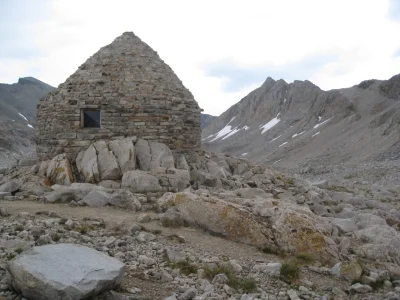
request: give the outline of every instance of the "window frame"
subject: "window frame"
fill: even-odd
[[[82,108],[81,111],[81,128],[84,129],[101,129],[102,127],[102,118],[101,109],[86,108]],[[98,111],[99,113],[99,127],[85,127],[85,112],[87,112],[88,111]]]

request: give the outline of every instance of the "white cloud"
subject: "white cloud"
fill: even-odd
[[[230,76],[212,77],[205,70],[204,65],[227,60],[246,70],[265,68],[266,72],[272,67],[276,70],[317,54],[335,53],[337,58],[316,68],[311,75],[296,71],[301,80],[308,79],[324,89],[344,87],[356,84],[365,79],[373,78],[386,79],[400,71],[400,58],[393,55],[400,47],[400,40],[395,38],[400,30],[400,24],[388,15],[389,0],[351,1],[286,0],[280,1],[262,0],[234,1],[220,0],[186,1],[182,0],[158,1],[147,1],[55,0],[46,2],[51,12],[31,21],[29,36],[26,47],[31,46],[37,55],[24,57],[0,57],[0,82],[16,82],[18,77],[32,76],[56,86],[61,83],[70,75],[91,55],[126,31],[132,31],[159,53],[162,59],[171,66],[206,112],[217,116],[263,82],[253,82],[235,92],[228,92],[223,89]],[[283,79],[292,79],[289,75],[282,74]],[[23,18],[27,13],[14,15]]]

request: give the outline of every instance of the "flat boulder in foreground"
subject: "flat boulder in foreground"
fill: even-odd
[[[115,288],[121,281],[124,273],[125,267],[123,263],[116,259],[90,248],[73,244],[59,244],[55,245],[49,245],[32,248],[24,252],[9,263],[8,268],[10,284],[26,298],[34,300],[57,300],[88,299],[104,291]]]

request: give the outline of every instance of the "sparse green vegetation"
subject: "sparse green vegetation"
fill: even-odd
[[[304,252],[301,252],[296,254],[296,260],[301,263],[312,264],[314,261],[315,263],[315,256],[313,254]]]
[[[152,230],[152,233],[158,235],[162,233],[162,230],[158,229],[154,229],[156,230]]]
[[[272,254],[277,255],[278,253],[279,252],[275,249],[268,246],[265,246],[261,247],[258,249],[264,253],[268,254]]]
[[[286,179],[285,183],[288,185],[293,185],[294,183],[293,179],[291,178],[287,178],[289,179]]]
[[[291,282],[294,280],[298,279],[300,275],[300,267],[293,261],[287,261],[283,263],[280,271],[280,275],[283,280]]]
[[[20,254],[25,250],[21,247],[20,247],[16,249],[15,248],[15,252],[19,254]]]
[[[57,233],[53,235],[53,238],[52,236],[53,241],[58,242],[60,239],[61,238],[60,235],[58,235]]]
[[[212,269],[206,267],[204,269],[206,277],[211,280],[218,274],[224,274],[226,275],[228,279],[228,283],[227,284],[232,288],[236,290],[240,290],[240,289],[247,293],[256,291],[257,286],[256,281],[252,278],[242,278],[237,276],[232,268],[228,266],[222,265]]]
[[[356,177],[356,174],[348,174],[346,175],[342,178],[347,179],[349,179],[347,180],[352,179]]]
[[[385,280],[383,279],[379,279],[374,282],[369,284],[374,290],[378,290],[384,287],[384,284]]]
[[[181,273],[187,276],[191,274],[195,274],[197,272],[198,268],[198,267],[190,262],[190,258],[188,257],[186,257],[185,261],[176,262],[172,262],[168,261],[168,266],[169,266],[174,269],[180,269]]]
[[[13,253],[8,253],[6,257],[7,257],[7,260],[11,260],[17,256]]]
[[[24,230],[24,227],[20,225],[19,225],[15,227],[15,231],[20,232]]]
[[[78,226],[73,229],[81,234],[85,234],[94,229],[92,226],[86,224],[82,224]]]

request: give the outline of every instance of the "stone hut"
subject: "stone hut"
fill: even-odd
[[[37,110],[37,155],[41,160],[50,159],[60,153],[66,153],[69,158],[73,160],[80,151],[85,149],[92,143],[98,140],[111,140],[131,136],[166,144],[173,150],[183,152],[201,149],[200,135],[201,131],[200,118],[201,110],[198,104],[170,67],[161,60],[158,54],[131,32],[127,32],[117,38],[109,45],[102,48],[90,58],[54,92],[41,100]]]

